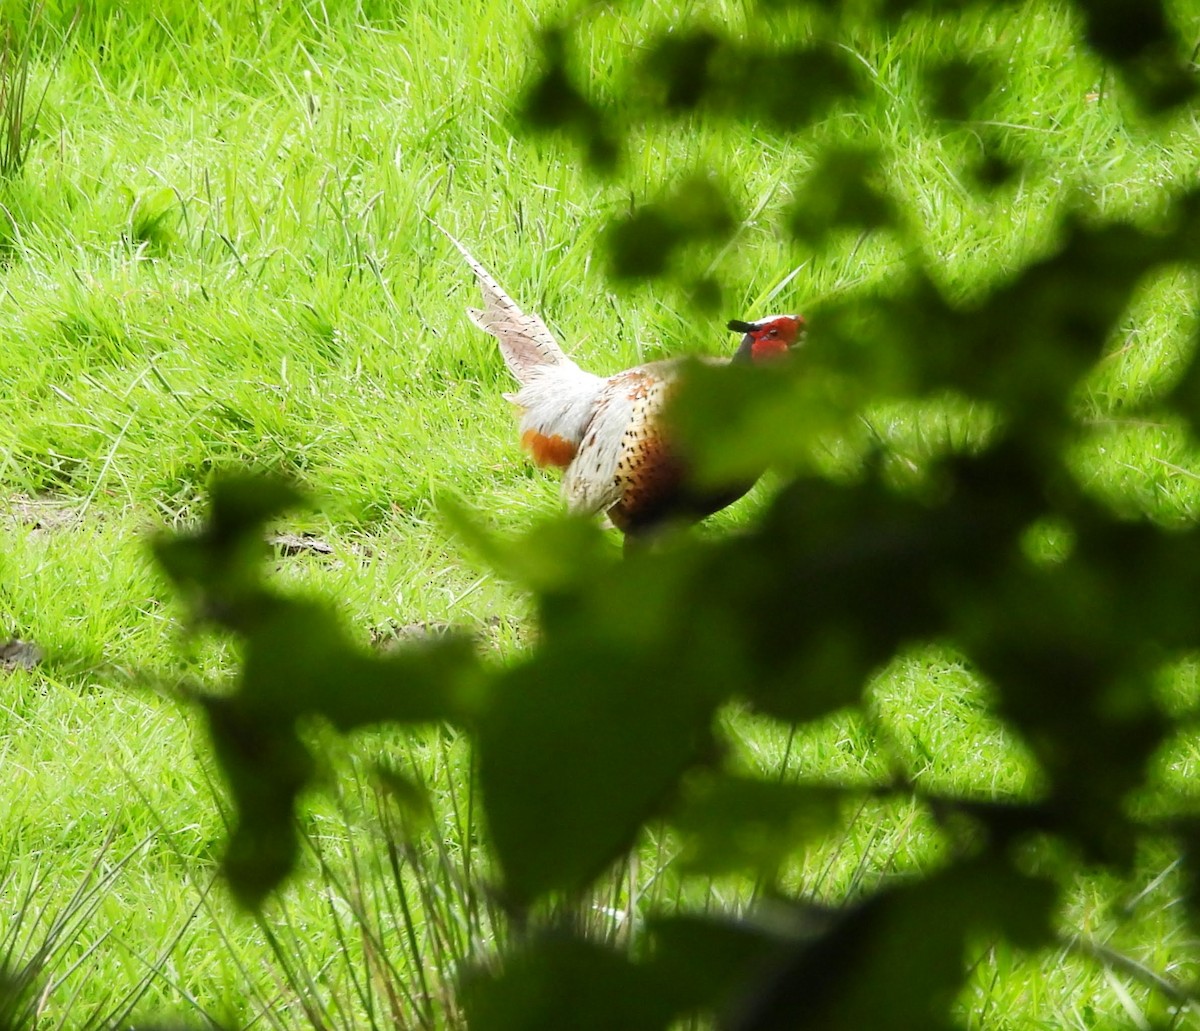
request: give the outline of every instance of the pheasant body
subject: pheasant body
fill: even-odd
[[[698,491],[689,485],[688,467],[671,441],[662,417],[683,366],[682,360],[653,361],[604,378],[587,372],[566,356],[538,316],[523,313],[488,272],[456,239],[449,237],[474,270],[483,295],[483,309],[467,309],[476,325],[495,336],[508,366],[521,386],[506,396],[521,409],[521,443],[537,465],[563,469],[562,492],[569,511],[581,514],[604,514],[629,538],[676,519],[699,520],[738,499],[753,486],[753,481],[716,491]],[[785,350],[803,333],[803,318],[789,315],[729,325],[746,333],[737,357],[762,357],[753,351],[761,344],[766,352]]]

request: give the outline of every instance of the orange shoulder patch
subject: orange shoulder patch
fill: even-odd
[[[549,465],[565,468],[569,465],[575,456],[577,449],[575,444],[559,435],[544,435],[535,430],[528,430],[523,433],[521,440],[522,445],[530,454],[536,464],[543,467]]]

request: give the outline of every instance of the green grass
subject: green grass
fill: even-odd
[[[69,12],[49,5],[31,87],[49,84],[26,174],[0,186],[0,634],[32,638],[48,651],[38,670],[4,674],[0,721],[5,790],[0,829],[16,882],[37,885],[37,909],[64,908],[97,862],[121,862],[87,922],[60,948],[64,981],[44,999],[45,1026],[78,1026],[138,993],[139,1011],[245,1023],[265,1008],[269,1026],[364,1026],[387,993],[354,986],[372,967],[351,904],[364,898],[401,984],[416,993],[422,961],[436,999],[459,957],[504,932],[484,915],[464,930],[406,872],[396,882],[369,849],[383,831],[367,768],[372,755],[416,768],[432,788],[443,855],[418,848],[407,861],[435,881],[478,844],[466,816],[469,752],[434,729],[414,738],[383,734],[335,755],[304,825],[315,847],[284,897],[258,922],[234,912],[212,880],[223,833],[222,808],[198,723],[170,695],[179,682],[222,683],[234,670],[235,648],[193,636],[144,547],[150,533],[196,520],[209,472],[227,464],[284,470],[312,489],[319,506],[288,524],[328,540],[332,556],[280,556],[279,575],[294,591],[328,594],[354,637],[425,621],[479,627],[500,662],[531,633],[526,603],[453,538],[437,514],[439,496],[463,498],[503,532],[557,509],[557,486],[518,455],[501,359],[461,312],[475,298],[468,270],[426,216],[460,237],[520,301],[542,313],[585,367],[607,372],[668,353],[728,351],[722,318],[800,309],[899,280],[917,255],[949,293],[966,300],[1051,244],[1055,217],[1067,204],[1154,224],[1167,196],[1193,179],[1200,141],[1189,116],[1149,125],[1074,41],[1072,20],[1045,2],[946,28],[911,19],[888,41],[862,32],[853,55],[877,89],[862,109],[840,110],[797,137],[713,121],[635,129],[621,178],[610,183],[578,167],[578,155],[558,142],[516,133],[512,112],[536,26],[553,11],[486,0],[282,6],[279,12],[231,1],[158,12],[160,5],[92,4],[58,60]],[[1037,780],[1030,758],[989,713],[987,687],[952,653],[936,647],[899,657],[875,679],[866,716],[840,714],[788,736],[746,713],[728,713],[725,730],[745,768],[875,781],[898,768],[928,788],[1031,792]],[[1184,430],[1155,418],[1151,399],[1169,384],[1196,331],[1195,281],[1171,272],[1146,285],[1108,355],[1078,394],[1083,429],[1073,452],[1078,477],[1107,502],[1171,522],[1200,512],[1200,463]],[[607,220],[698,168],[730,184],[744,220],[732,249],[698,248],[684,263],[725,283],[722,317],[696,314],[683,280],[619,291],[605,277],[601,238]],[[962,1002],[969,1027],[1105,1027],[1164,1017],[1167,1001],[1135,977],[1058,953],[1024,955],[985,942]],[[1130,884],[1075,880],[1061,921],[1183,982],[1196,973],[1197,953],[1170,904],[1179,879],[1151,849]],[[878,145],[888,184],[901,201],[907,233],[836,237],[812,254],[777,225],[823,143]],[[788,885],[829,901],[870,887],[888,874],[939,863],[939,830],[904,801],[876,802],[847,813],[839,839],[798,859]],[[964,49],[988,54],[1005,73],[987,125],[945,126],[923,111],[917,62]],[[661,865],[678,844],[649,833],[637,869],[609,885],[612,909],[746,902],[745,885],[697,887]],[[616,82],[646,34],[677,19],[676,6],[651,2],[634,13],[606,8],[582,27],[579,56],[602,82]],[[900,454],[918,457],[979,423],[949,401],[945,410],[880,409],[872,428]],[[1030,164],[1019,180],[981,196],[970,179],[984,142]],[[1180,784],[1195,776],[1200,743],[1191,736],[1163,753],[1160,776]],[[1185,712],[1197,703],[1194,668],[1165,679],[1163,697]],[[741,522],[769,487],[715,522],[717,530]],[[407,1021],[448,1019],[403,999],[396,1010]],[[712,4],[707,16],[745,21],[741,6]],[[832,442],[830,469],[849,460]],[[15,916],[0,910],[0,942]]]

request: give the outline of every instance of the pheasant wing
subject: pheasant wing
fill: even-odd
[[[673,457],[663,435],[662,415],[677,369],[675,362],[659,362],[633,369],[610,378],[598,399],[574,460],[564,476],[563,491],[569,510],[580,513],[605,512],[620,504],[622,510],[656,501],[660,491],[670,486],[665,480],[673,478]]]

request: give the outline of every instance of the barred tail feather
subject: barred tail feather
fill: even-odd
[[[542,320],[536,315],[523,313],[483,265],[478,262],[464,246],[446,230],[434,223],[461,253],[475,273],[483,298],[483,308],[467,308],[468,315],[478,327],[496,337],[501,353],[514,377],[523,385],[528,383],[533,372],[540,367],[573,364],[560,347]]]

